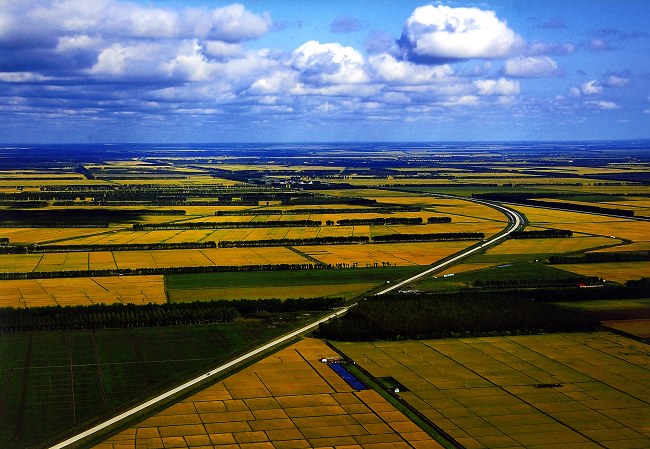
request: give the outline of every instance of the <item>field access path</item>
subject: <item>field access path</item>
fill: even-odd
[[[182,395],[205,383],[208,379],[226,371],[240,364],[252,361],[252,359],[277,348],[300,336],[312,331],[324,322],[342,315],[358,303],[353,303],[323,317],[311,323],[252,350],[245,354],[210,370],[186,382],[95,426],[65,440],[51,447],[51,449],[60,449],[79,446],[85,441],[119,426],[128,419],[140,416],[148,410],[161,407],[166,401]],[[467,257],[488,247],[499,244],[507,238],[509,234],[524,227],[527,219],[519,212],[499,204],[488,201],[448,195],[434,195],[443,198],[463,199],[494,208],[504,214],[508,219],[508,224],[502,231],[487,239],[433,264],[425,270],[379,291],[375,295],[382,295],[449,266]]]

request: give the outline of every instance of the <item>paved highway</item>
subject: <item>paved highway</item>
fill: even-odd
[[[249,360],[268,350],[281,345],[303,334],[310,332],[322,323],[343,314],[356,305],[356,303],[340,309],[312,323],[263,345],[229,362],[214,368],[191,380],[122,413],[89,429],[51,447],[51,449],[62,449],[83,442],[83,440],[114,426],[117,426],[120,422],[161,403],[177,394],[181,394],[201,383],[210,377],[220,373],[236,365]],[[508,219],[508,225],[504,230],[487,240],[464,250],[449,258],[432,266],[426,270],[380,291],[375,295],[382,295],[450,265],[466,257],[487,247],[498,243],[507,237],[512,232],[521,228],[525,222],[524,217],[518,212],[503,206],[487,201],[472,199],[467,199],[497,209],[506,215]],[[438,195],[442,197],[452,197],[444,195]]]

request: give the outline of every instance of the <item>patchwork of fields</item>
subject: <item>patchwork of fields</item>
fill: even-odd
[[[573,207],[597,206],[650,216],[645,149],[629,154],[592,147],[595,160],[581,149],[562,152],[548,149],[457,148],[446,152],[432,147],[351,150],[317,145],[313,148],[220,148],[186,150],[106,148],[85,161],[73,154],[63,162],[52,148],[28,156],[25,169],[0,169],[0,273],[21,273],[18,280],[0,280],[0,308],[108,304],[135,304],[276,298],[365,297],[481,240],[306,245],[302,239],[359,237],[370,238],[394,234],[484,233],[486,239],[507,227],[507,216],[493,208],[470,200],[473,195],[496,194],[504,204],[537,199]],[[394,342],[336,343],[336,347],[381,381],[404,385],[399,397],[467,449],[496,448],[570,449],[650,447],[650,351],[645,344],[605,332],[590,334],[518,336]],[[272,312],[240,300],[227,306],[244,304],[237,322],[212,325],[202,318],[214,304],[199,303],[193,312],[177,312],[166,327],[150,320],[124,329],[79,329],[60,331],[7,332],[0,335],[0,448],[41,447],[178,383],[322,314],[311,310]],[[227,448],[432,449],[442,447],[391,403],[375,390],[355,391],[319,359],[338,356],[326,343],[308,337],[160,410],[155,410],[94,441],[95,449]],[[422,323],[450,322],[424,310],[444,295],[410,297],[414,290],[452,291],[477,321],[484,320],[496,303],[491,301],[481,314],[468,299],[475,291],[501,297],[516,291],[528,296],[529,288],[553,289],[562,285],[566,301],[553,323],[571,323],[565,308],[592,313],[594,323],[610,310],[649,310],[646,297],[577,302],[570,297],[579,282],[599,284],[598,277],[617,283],[650,275],[650,264],[641,252],[650,250],[650,221],[528,206],[509,206],[527,215],[527,230],[571,229],[573,237],[505,240],[395,294],[390,313],[377,314],[346,329],[390,329],[390,319],[415,328]],[[615,253],[637,251],[627,262],[548,264],[551,255],[579,255],[594,251]],[[2,312],[38,316],[36,329],[45,329],[66,313],[65,307]],[[285,246],[211,248],[207,242],[245,242],[284,239]],[[163,269],[165,276],[105,276],[92,270],[135,270],[144,268]],[[246,266],[252,270],[281,265],[297,265],[285,270],[216,272],[215,266]],[[646,336],[647,322],[612,323],[613,328]],[[449,336],[469,335],[471,319],[465,317]],[[6,148],[8,160],[23,161],[23,150]],[[520,304],[529,315],[541,316],[525,297]],[[398,314],[423,297],[426,302],[396,320]],[[331,265],[332,269],[302,269],[315,264]],[[402,332],[385,338],[423,337]],[[547,327],[530,326],[520,332],[539,332]],[[451,219],[444,223],[427,223],[429,217]],[[347,317],[371,302],[362,300]],[[615,289],[586,289],[579,292],[619,291]],[[340,220],[372,220],[353,225]],[[190,305],[169,304],[179,311]],[[524,322],[499,318],[498,323]],[[266,301],[284,306],[295,302]],[[101,318],[101,306],[91,310]]]
[[[376,377],[392,376],[410,391],[400,392],[400,397],[427,417],[465,447],[478,449],[499,447],[520,448],[644,448],[650,446],[650,348],[645,344],[612,334],[603,332],[591,334],[563,334],[517,337],[501,337],[400,342],[336,343],[336,347]]]
[[[0,280],[0,307],[30,307],[53,306],[104,304],[122,303],[135,304],[162,303],[166,302],[163,276],[110,276],[108,277],[35,279],[15,280]]]
[[[400,448],[435,449],[441,446],[373,390],[355,391],[320,359],[324,357],[337,357],[336,353],[319,340],[306,339],[268,357],[214,385],[142,421],[95,446],[94,449],[127,449],[163,447],[194,448],[216,447],[229,448],[332,448],[361,449]]]

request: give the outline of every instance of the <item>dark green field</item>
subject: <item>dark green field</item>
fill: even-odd
[[[129,404],[139,401],[164,387],[179,383],[182,379],[218,363],[229,355],[263,339],[267,339],[282,332],[281,328],[254,327],[236,323],[198,326],[177,326],[146,328],[58,331],[0,334],[0,448],[17,449],[34,445],[61,432],[68,432],[75,427],[96,418],[112,415]]]
[[[167,289],[223,288],[232,287],[253,287],[258,286],[262,288],[270,286],[315,285],[367,282],[384,283],[388,280],[396,280],[418,270],[419,267],[379,267],[348,269],[311,270],[295,271],[290,270],[280,271],[228,272],[178,274],[168,275],[166,279]]]
[[[420,291],[451,290],[464,286],[477,286],[476,282],[488,285],[492,282],[500,282],[509,283],[517,282],[524,286],[528,283],[530,286],[551,285],[568,281],[579,283],[587,277],[570,273],[541,263],[523,262],[514,262],[495,267],[456,274],[450,277],[440,277],[428,279],[413,285]],[[473,263],[483,256],[478,256],[471,259]]]

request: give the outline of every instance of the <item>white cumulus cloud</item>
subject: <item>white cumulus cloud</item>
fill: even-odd
[[[426,5],[415,9],[405,23],[400,44],[406,48],[410,58],[433,61],[456,60],[476,58],[496,58],[507,57],[523,45],[523,39],[510,29],[505,21],[499,19],[494,11],[484,10],[473,8]]]
[[[504,73],[509,76],[523,78],[548,77],[553,77],[561,74],[556,61],[547,56],[531,56],[527,57],[519,56],[520,57],[511,58],[506,61],[504,65]]]
[[[594,79],[586,82],[580,87],[580,92],[585,95],[596,95],[602,93],[603,88],[600,82]]]
[[[446,64],[434,66],[419,65],[408,61],[400,60],[389,54],[385,53],[378,55],[374,55],[369,58],[369,63],[374,73],[380,81],[391,83],[400,84],[416,85],[427,84],[447,79],[454,75],[454,70],[450,65]]]
[[[320,43],[316,41],[309,41],[294,50],[290,65],[301,72],[301,77],[305,82],[316,85],[339,84],[360,84],[369,81],[365,68],[365,61],[363,56],[354,48],[335,43]]]
[[[605,86],[610,87],[622,87],[627,86],[630,82],[629,78],[622,76],[612,74],[607,77],[603,83]]]
[[[613,110],[620,109],[620,107],[617,103],[609,101],[600,100],[598,101],[588,101],[584,102],[584,105],[595,109],[606,110]]]
[[[518,81],[505,79],[504,77],[497,80],[490,79],[474,81],[474,85],[477,89],[479,95],[488,96],[511,96],[519,94],[520,90],[520,85]]]

